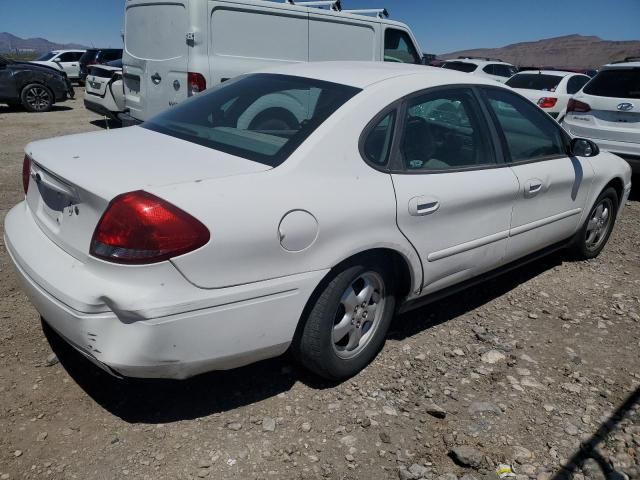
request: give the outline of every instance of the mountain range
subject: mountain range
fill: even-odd
[[[0,53],[5,52],[29,52],[31,51],[41,53],[52,50],[65,49],[85,49],[89,47],[74,43],[66,44],[55,43],[43,38],[35,38],[23,39],[7,32],[0,32]]]
[[[518,66],[544,66],[563,67],[580,69],[597,68],[604,64],[630,57],[640,57],[640,41],[636,40],[628,41],[616,41],[604,40],[596,36],[584,36],[576,34],[568,35],[535,41],[515,43],[499,48],[483,48],[463,50],[437,56],[441,59],[448,59],[466,56],[496,58]]]

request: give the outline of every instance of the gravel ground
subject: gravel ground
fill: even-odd
[[[396,319],[385,348],[372,365],[354,379],[338,385],[323,383],[297,368],[287,356],[232,371],[211,373],[183,382],[115,380],[97,369],[50,334],[44,337],[38,316],[21,290],[3,244],[0,242],[0,480],[36,478],[67,479],[186,479],[190,478],[237,479],[497,479],[496,468],[501,463],[510,465],[518,480],[564,478],[572,471],[575,479],[640,478],[640,196],[637,187],[602,256],[590,262],[572,262],[560,253]],[[30,140],[99,129],[104,125],[76,99],[47,114],[29,114],[0,106],[0,214],[21,200],[22,147]]]

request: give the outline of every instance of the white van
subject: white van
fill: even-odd
[[[295,3],[291,0],[281,3],[264,0],[161,0],[151,3],[147,0],[127,0],[125,8],[125,47],[123,57],[123,74],[126,112],[119,115],[125,125],[139,123],[196,93],[239,75],[278,63],[337,60],[387,61],[422,64],[421,50],[411,30],[403,23],[387,20],[385,11],[365,11],[379,14],[373,17],[342,9],[339,1]],[[331,9],[316,8],[312,5],[327,4]]]

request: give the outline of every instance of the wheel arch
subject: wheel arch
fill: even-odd
[[[618,211],[623,200],[624,190],[624,181],[619,177],[615,177],[607,183],[598,194],[598,195],[608,188],[613,188],[616,192],[618,199],[619,204],[617,206]]]

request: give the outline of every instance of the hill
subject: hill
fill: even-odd
[[[483,48],[458,51],[437,56],[442,59],[456,58],[460,56],[472,56],[498,58],[518,66],[545,66],[579,68],[596,68],[611,61],[620,60],[630,56],[640,56],[640,41],[616,41],[604,40],[596,36],[585,36],[575,34],[536,41],[517,43],[498,48]]]
[[[52,42],[43,38],[34,38],[24,39],[11,34],[7,32],[0,32],[0,53],[12,52],[15,53],[30,52],[43,53],[51,50],[64,49],[86,49],[88,47],[77,44],[63,44]]]

